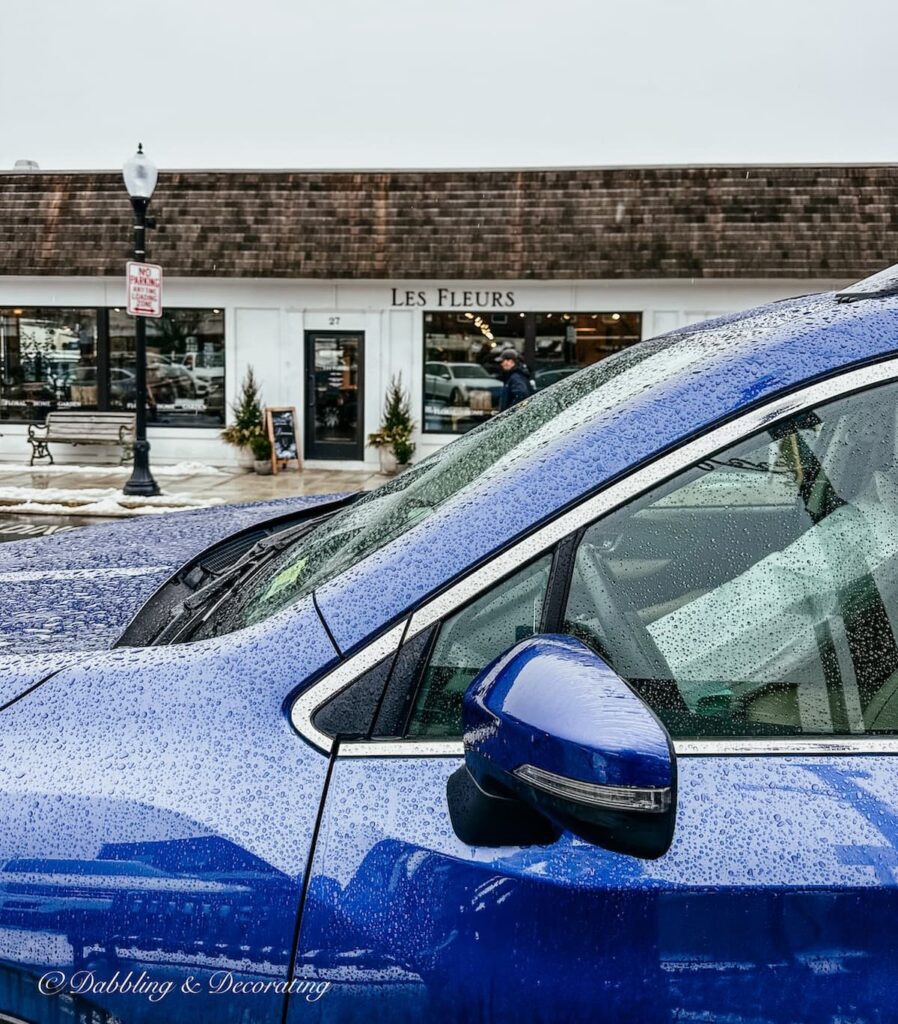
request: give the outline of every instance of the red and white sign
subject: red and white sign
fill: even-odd
[[[127,312],[132,315],[157,318],[162,316],[162,283],[163,275],[161,266],[133,261],[127,261]]]

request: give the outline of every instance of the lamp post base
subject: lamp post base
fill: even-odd
[[[123,493],[128,496],[139,496],[146,497],[160,495],[160,490],[149,469],[149,443],[145,441],[137,441],[134,446],[134,460],[132,474],[123,487]]]

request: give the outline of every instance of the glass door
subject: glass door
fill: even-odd
[[[364,456],[362,415],[363,405],[362,377],[364,336],[361,332],[306,331],[305,454],[306,459],[342,459],[361,460]]]

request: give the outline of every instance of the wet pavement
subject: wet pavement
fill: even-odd
[[[0,464],[0,543],[33,538],[112,521],[102,513],[110,506],[109,494],[119,495],[129,471],[119,467],[56,466],[33,468]],[[174,473],[161,466],[156,479],[165,498],[175,504],[182,498],[184,507],[238,503],[307,494],[342,493],[371,489],[388,479],[375,471],[308,470],[282,472],[272,477],[218,470]],[[136,513],[135,509],[115,508],[115,518]],[[29,507],[17,513],[15,508],[26,502]]]

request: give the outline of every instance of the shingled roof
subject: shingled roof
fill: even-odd
[[[282,278],[429,279],[860,278],[898,260],[898,169],[881,166],[675,167],[670,168],[375,172],[187,171],[161,173],[151,209],[160,226],[150,234],[150,258],[175,276]],[[130,209],[119,173],[0,172],[0,275],[119,275],[130,252]]]

